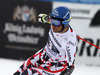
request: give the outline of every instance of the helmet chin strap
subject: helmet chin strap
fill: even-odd
[[[68,23],[68,25],[64,26],[66,25],[62,25],[62,27],[61,31],[58,32],[62,32],[64,29],[65,28],[69,25]]]
[[[62,27],[61,31],[58,32],[62,32],[64,29],[65,28],[63,24]]]

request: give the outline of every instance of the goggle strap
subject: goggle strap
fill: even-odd
[[[67,22],[71,20],[71,18],[69,19],[65,21],[62,22]]]
[[[65,21],[62,21],[62,24],[66,24],[70,22],[71,18]]]

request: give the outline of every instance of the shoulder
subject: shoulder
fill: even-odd
[[[67,32],[65,34],[66,37],[70,39],[75,38],[76,37],[76,33],[72,27],[70,25],[69,28]]]
[[[65,42],[72,44],[73,45],[77,45],[77,40],[78,40],[76,36],[76,31],[75,33],[74,29],[71,28],[73,27],[69,26],[69,29],[67,35],[66,33],[66,37],[67,41]]]

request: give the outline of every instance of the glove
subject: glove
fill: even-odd
[[[42,23],[49,23],[50,24],[49,20],[49,16],[46,14],[39,14],[38,17],[38,21]]]
[[[75,66],[71,67],[68,69],[64,69],[66,70],[62,71],[60,75],[71,75],[71,74],[74,70],[75,67],[73,67]]]
[[[16,72],[12,75],[20,75],[20,72]]]

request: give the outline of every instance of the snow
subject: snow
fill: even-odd
[[[15,60],[9,59],[0,58],[0,75],[13,75],[13,74],[19,67],[24,61],[19,60]],[[90,66],[80,65],[76,65],[76,67],[73,73],[71,74],[74,75],[100,75],[100,65],[99,67],[95,66]]]

